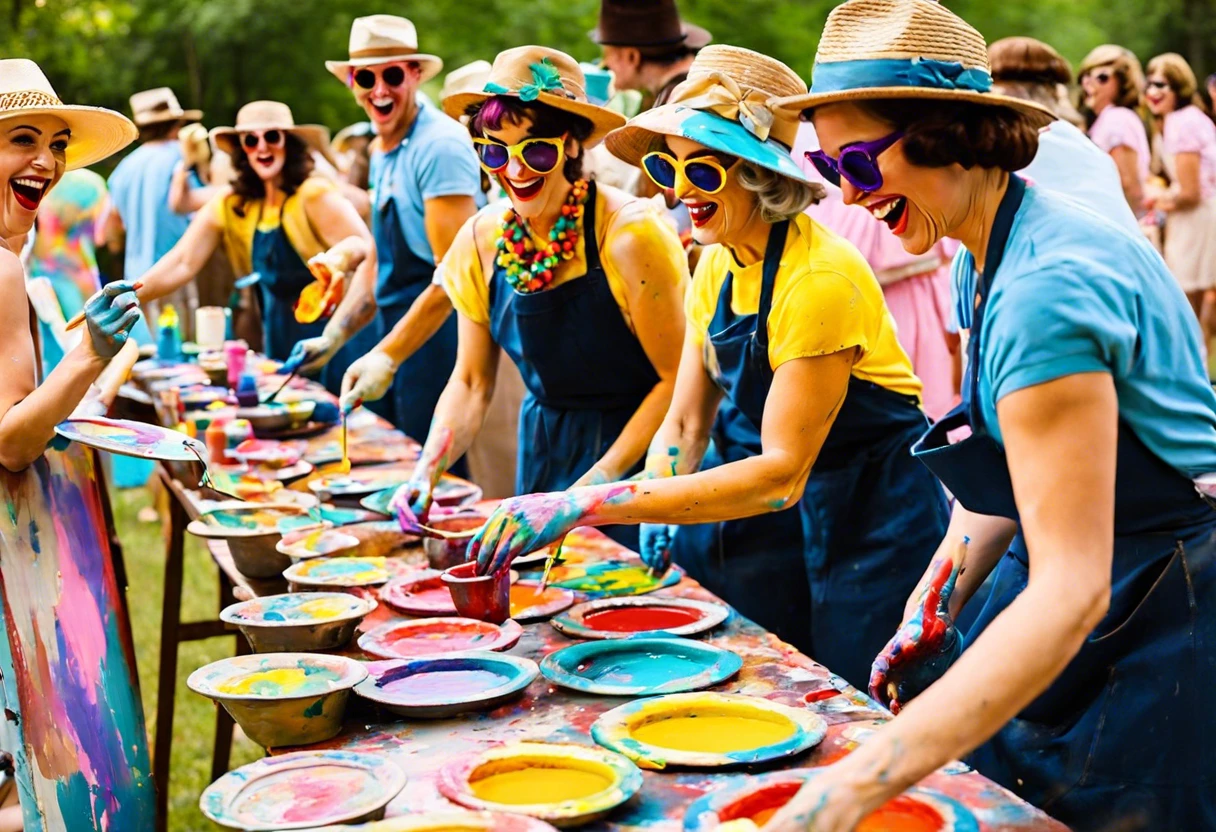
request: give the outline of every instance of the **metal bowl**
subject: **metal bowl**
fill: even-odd
[[[248,420],[254,431],[276,431],[297,428],[308,423],[316,406],[315,401],[296,401],[287,403],[260,404],[254,407],[238,408],[235,417]]]
[[[350,642],[358,625],[377,605],[376,601],[346,593],[332,592],[328,593],[295,593],[260,597],[230,605],[221,612],[220,620],[238,627],[256,653],[325,651],[341,648]]]

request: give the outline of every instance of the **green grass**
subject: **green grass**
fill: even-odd
[[[165,547],[160,523],[140,523],[136,513],[152,501],[146,489],[111,491],[116,525],[122,543],[129,582],[128,597],[144,708],[152,747],[156,714]],[[234,637],[227,637],[186,643],[180,646],[171,764],[169,829],[173,832],[209,832],[215,828],[198,809],[199,795],[209,783],[216,706],[186,688],[186,677],[201,665],[234,654]],[[183,622],[215,618],[218,611],[218,572],[200,541],[186,534],[182,612]],[[263,756],[261,749],[238,733],[230,764],[235,768]]]

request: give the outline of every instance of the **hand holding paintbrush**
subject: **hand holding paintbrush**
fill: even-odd
[[[131,330],[140,317],[139,301],[135,293],[142,285],[139,281],[134,284],[120,281],[106,285],[86,301],[83,310],[66,325],[65,332],[87,322],[92,350],[102,359],[108,361],[120,351],[127,341]]]

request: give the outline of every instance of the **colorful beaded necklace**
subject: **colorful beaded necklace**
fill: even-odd
[[[513,209],[508,209],[502,216],[503,223],[498,236],[496,263],[503,268],[506,278],[515,291],[526,294],[543,290],[552,284],[555,270],[560,260],[570,260],[577,249],[585,203],[588,192],[588,181],[581,179],[573,183],[571,191],[561,209],[561,215],[550,231],[548,244],[540,249],[536,248],[530,235]]]

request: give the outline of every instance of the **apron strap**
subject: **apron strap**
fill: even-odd
[[[776,275],[779,269],[790,225],[789,219],[772,225],[767,243],[764,257],[761,287],[755,336],[758,345],[766,350],[768,345],[768,334],[767,323],[771,307]]]
[[[600,259],[598,235],[598,230],[595,225],[597,192],[595,180],[588,181],[588,187],[583,222],[584,255],[586,262],[586,270],[588,274],[600,266]]]

